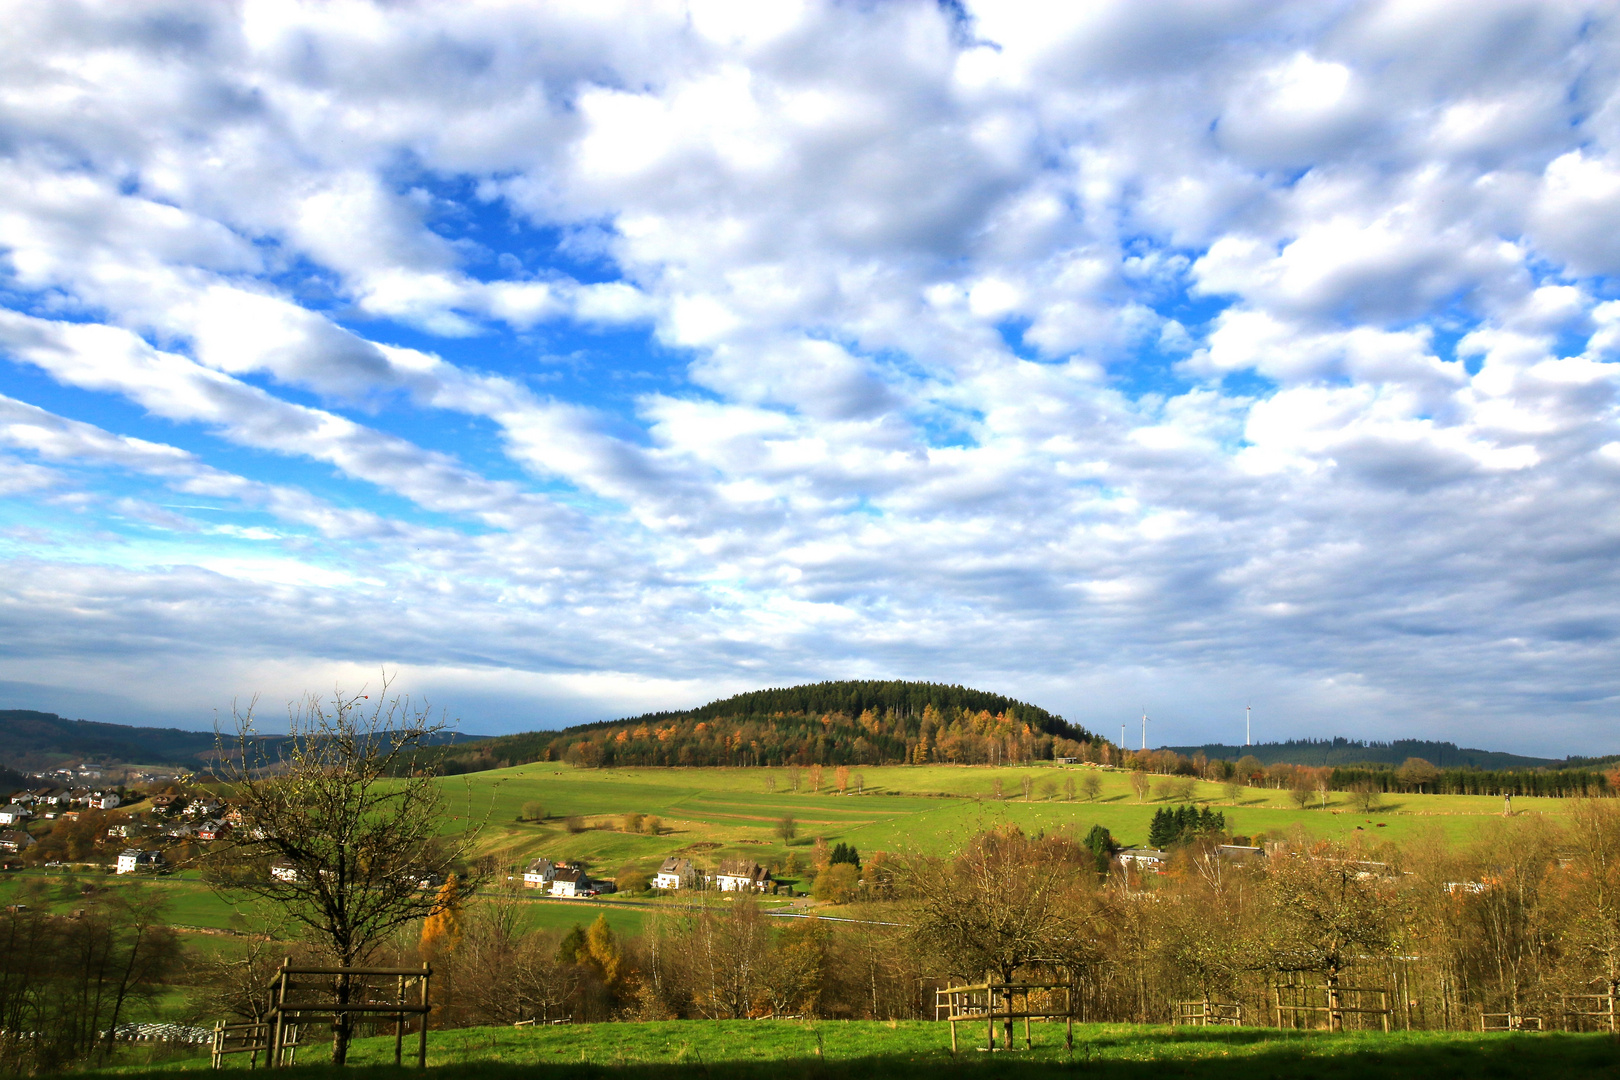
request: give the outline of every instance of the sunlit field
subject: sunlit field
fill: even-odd
[[[960,1051],[953,1057],[946,1024],[919,1022],[692,1021],[517,1028],[472,1028],[430,1033],[428,1064],[460,1076],[528,1078],[538,1075],[760,1077],[996,1075],[1141,1077],[1188,1076],[1216,1078],[1418,1076],[1438,1078],[1610,1076],[1615,1052],[1610,1038],[1591,1035],[1490,1035],[1444,1032],[1337,1034],[1258,1028],[1172,1028],[1144,1025],[1076,1025],[1074,1051],[1065,1050],[1063,1024],[1035,1024],[1033,1050],[991,1055],[979,1051],[984,1032],[960,1029]],[[351,1048],[351,1068],[343,1072],[319,1064],[327,1047],[317,1042],[304,1050],[293,1076],[346,1076],[357,1066],[392,1066],[393,1038],[359,1039]],[[208,1057],[199,1053],[156,1067],[120,1069],[122,1073],[163,1075],[208,1068]]]
[[[833,769],[825,769],[821,794],[809,792],[808,770],[801,770],[799,793],[790,791],[788,769],[663,768],[583,769],[558,763],[538,763],[444,780],[453,808],[443,830],[454,833],[488,817],[479,849],[508,867],[536,854],[583,859],[600,874],[629,863],[648,871],[666,856],[705,843],[708,857],[746,856],[762,862],[785,857],[789,850],[776,835],[776,821],[790,814],[799,825],[793,850],[801,853],[817,837],[853,844],[864,853],[880,850],[944,853],[983,828],[1012,823],[1028,831],[1105,827],[1124,845],[1146,843],[1149,823],[1156,809],[1175,803],[1159,793],[1168,778],[1154,777],[1154,791],[1139,802],[1124,770],[1042,765],[995,769],[977,766],[889,766],[852,769],[848,793],[837,794]],[[1386,794],[1378,811],[1358,814],[1346,792],[1329,792],[1324,807],[1316,797],[1303,811],[1292,804],[1287,791],[1243,788],[1234,802],[1220,783],[1196,782],[1193,799],[1223,812],[1231,834],[1281,836],[1298,827],[1322,838],[1363,837],[1401,841],[1435,830],[1452,842],[1467,842],[1485,822],[1500,819],[1504,803],[1496,796]],[[665,832],[657,836],[620,832],[620,816],[632,812],[659,816]],[[1563,815],[1567,799],[1516,797],[1515,814]],[[1065,780],[1080,782],[1087,773],[1099,776],[1102,787],[1095,801],[1065,798]],[[544,822],[518,822],[524,805],[540,802],[548,815]],[[563,818],[583,817],[586,831],[568,833]],[[1033,782],[1028,801],[1022,792],[1025,778]],[[864,782],[864,793],[856,793],[855,774]]]

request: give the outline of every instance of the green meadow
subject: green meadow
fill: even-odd
[[[972,1075],[1234,1078],[1423,1076],[1431,1080],[1486,1077],[1612,1076],[1617,1054],[1612,1038],[1592,1035],[1493,1035],[1441,1032],[1359,1033],[1337,1034],[1258,1028],[1173,1028],[1146,1025],[1076,1024],[1074,1051],[1065,1049],[1063,1024],[1034,1024],[1034,1049],[992,1055],[982,1052],[983,1031],[959,1029],[960,1051],[952,1056],[947,1025],[922,1021],[867,1022],[729,1021],[696,1020],[516,1028],[472,1028],[430,1033],[428,1065],[464,1077],[517,1080],[541,1075],[639,1078],[691,1076],[743,1078]],[[407,1076],[392,1069],[393,1038],[358,1039],[344,1074]],[[122,1074],[159,1076],[208,1068],[207,1055],[191,1055],[162,1065],[119,1069]],[[310,1077],[340,1075],[319,1061],[327,1049],[316,1040],[290,1075]]]
[[[801,770],[801,791],[792,792],[787,769],[669,768],[583,769],[556,763],[538,763],[445,779],[454,812],[444,823],[445,833],[460,832],[472,821],[487,820],[478,848],[509,868],[535,855],[581,859],[600,875],[628,863],[649,871],[669,854],[688,853],[714,858],[743,855],[765,863],[789,853],[775,831],[781,817],[793,816],[799,831],[792,849],[803,857],[815,837],[853,844],[861,851],[947,853],[978,830],[1013,823],[1027,831],[1106,827],[1122,844],[1144,844],[1154,810],[1176,802],[1163,794],[1168,778],[1154,777],[1155,791],[1139,802],[1124,770],[1042,765],[1001,768],[938,765],[866,767],[853,770],[864,782],[864,791],[836,792],[833,769],[825,769],[821,793],[809,792],[808,770]],[[1306,810],[1293,806],[1287,791],[1245,788],[1233,802],[1221,784],[1196,782],[1192,799],[1222,811],[1232,834],[1282,836],[1299,827],[1322,839],[1361,837],[1402,841],[1436,830],[1451,842],[1466,843],[1487,823],[1501,818],[1502,800],[1497,797],[1411,794],[1385,795],[1382,809],[1366,814],[1355,812],[1346,793],[1328,793],[1326,807],[1316,798]],[[1095,801],[1064,799],[1064,780],[1080,781],[1088,772],[1100,777],[1102,787]],[[623,832],[619,821],[627,812],[658,816],[664,829],[659,836]],[[1567,800],[1517,798],[1515,814],[1563,815]],[[548,817],[542,822],[517,821],[526,803],[541,802]],[[570,834],[563,819],[581,817],[587,829]],[[1034,783],[1028,800],[1022,792],[1025,778]]]

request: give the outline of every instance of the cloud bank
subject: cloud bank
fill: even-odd
[[[694,702],[761,685],[850,676],[960,681],[1027,698],[1105,733],[1147,708],[1155,743],[1233,739],[1249,701],[1266,736],[1417,734],[1548,754],[1616,750],[1620,554],[1620,31],[1610,4],[1532,2],[954,4],[73,2],[4,4],[0,105],[0,686],[14,705],[191,724],[256,691],[273,700],[390,670],[480,731],[514,730]]]

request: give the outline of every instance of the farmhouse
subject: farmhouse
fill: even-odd
[[[525,869],[523,876],[523,887],[545,889],[549,887],[558,870],[557,864],[545,858],[535,858]]]
[[[724,862],[714,877],[715,887],[721,891],[767,891],[772,885],[770,873],[758,864],[741,860]]]
[[[555,896],[571,897],[584,895],[591,890],[591,880],[581,869],[557,869],[552,880],[550,892]]]
[[[5,830],[0,832],[0,850],[15,853],[23,851],[37,843],[34,837],[24,830]]]
[[[1120,852],[1118,856],[1121,863],[1127,866],[1133,866],[1141,870],[1157,873],[1162,872],[1168,861],[1168,855],[1162,850],[1151,848],[1129,848]]]
[[[0,807],[0,825],[14,825],[24,821],[32,814],[27,807],[14,803]]]
[[[657,889],[675,889],[694,886],[701,880],[699,872],[689,859],[670,856],[664,860],[655,876],[654,884]]]
[[[154,872],[167,866],[163,852],[157,850],[147,851],[135,849],[126,849],[117,857],[116,874],[127,874],[141,872]]]

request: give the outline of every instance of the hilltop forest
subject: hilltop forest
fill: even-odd
[[[1097,753],[1098,738],[1039,707],[999,695],[958,686],[902,681],[840,681],[745,693],[690,710],[652,713],[638,717],[573,727],[559,732],[536,732],[486,740],[447,757],[443,771],[451,772],[538,761],[563,761],[586,766],[693,766],[868,765],[938,762],[967,763],[1012,763]]]

